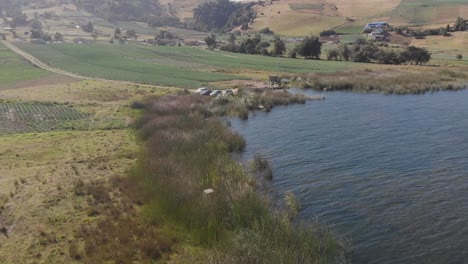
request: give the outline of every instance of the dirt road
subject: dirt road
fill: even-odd
[[[31,63],[36,66],[50,72],[79,79],[92,79],[92,78],[79,75],[59,69],[51,67],[50,66],[31,55],[25,52],[14,45],[5,40],[1,40],[1,43],[17,54],[23,57],[23,58]]]

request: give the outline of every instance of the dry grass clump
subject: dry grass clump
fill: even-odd
[[[458,90],[468,88],[468,75],[462,71],[445,69],[439,70],[428,69],[428,71],[414,72],[406,72],[390,71],[386,72],[369,70],[349,72],[343,72],[331,74],[316,74],[300,79],[305,80],[297,84],[304,88],[310,88],[320,90],[345,91],[368,92],[379,92],[387,94],[395,94],[399,95],[406,94],[421,94],[426,92],[430,92],[446,90]]]
[[[128,178],[116,178],[109,183],[105,181],[85,183],[79,181],[75,183],[75,194],[85,197],[89,207],[88,211],[97,212],[89,216],[96,217],[95,220],[82,224],[75,232],[75,238],[79,239],[72,242],[69,248],[69,256],[76,260],[81,260],[86,263],[102,263],[111,261],[117,263],[130,263],[136,261],[147,263],[163,259],[171,252],[176,240],[162,233],[158,225],[147,223],[138,212],[138,205],[142,203],[136,183]],[[119,199],[112,200],[110,195],[115,196],[117,191]]]
[[[270,180],[272,180],[273,176],[273,171],[271,166],[267,158],[261,155],[256,154],[258,155],[255,155],[252,161],[252,168],[253,172],[262,175],[265,179]]]

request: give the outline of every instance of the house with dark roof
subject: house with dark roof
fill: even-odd
[[[365,25],[364,30],[374,29],[379,28],[386,28],[390,25],[386,22],[372,22]]]

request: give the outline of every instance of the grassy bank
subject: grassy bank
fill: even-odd
[[[290,220],[295,215],[289,214],[290,210],[270,212],[267,200],[256,192],[256,181],[254,177],[245,172],[239,164],[231,159],[230,153],[242,151],[245,145],[243,138],[224,127],[210,108],[209,98],[193,95],[179,95],[159,98],[151,101],[145,106],[145,114],[137,124],[137,131],[145,146],[145,152],[139,163],[132,172],[133,177],[139,182],[142,190],[144,203],[143,210],[145,216],[153,223],[161,223],[187,234],[186,243],[192,246],[200,246],[205,249],[199,254],[184,250],[173,258],[176,263],[187,263],[196,260],[207,263],[335,263],[344,261],[343,246],[337,238],[326,229],[292,224]],[[209,189],[213,189],[213,193],[205,193]]]
[[[466,89],[468,86],[468,76],[466,73],[466,68],[442,68],[423,66],[425,67],[401,66],[403,67],[377,68],[369,68],[333,74],[312,74],[296,78],[294,85],[304,88],[310,88],[318,90],[345,91],[364,92],[378,92],[386,94],[418,94],[437,91]]]

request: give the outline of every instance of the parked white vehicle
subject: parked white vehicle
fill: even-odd
[[[196,91],[197,94],[200,94],[205,91],[209,90],[209,88],[207,87],[200,87],[202,88],[198,88]]]
[[[210,95],[211,96],[216,97],[220,95],[222,95],[223,92],[220,90],[215,90],[211,92]]]

